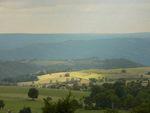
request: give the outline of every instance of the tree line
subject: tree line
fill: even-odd
[[[142,86],[141,81],[137,81],[129,82],[127,85],[125,80],[119,80],[114,83],[115,84],[109,83],[105,83],[102,85],[93,85],[91,89],[91,92],[89,96],[85,97],[84,102],[85,109],[93,110],[104,109],[110,109],[114,110],[116,109],[123,110],[127,110],[132,112],[130,113],[150,113],[150,82],[148,82],[147,86]]]
[[[42,113],[74,113],[77,109],[82,108],[80,109],[97,110],[104,110],[104,113],[119,113],[119,110],[125,110],[129,112],[130,113],[150,113],[150,82],[148,82],[147,86],[142,86],[140,81],[129,82],[128,84],[123,80],[119,80],[114,83],[105,83],[102,85],[92,85],[91,87],[90,94],[87,96],[79,100],[72,97],[71,92],[64,98],[61,98],[56,101],[53,100],[52,97],[49,96],[49,97],[43,99],[43,101],[44,105],[42,109]],[[39,93],[38,89],[34,88],[30,88],[28,92],[28,97],[31,98],[32,101],[34,101],[38,98],[39,94]],[[21,109],[18,113],[32,113],[31,108],[29,107],[25,107]],[[0,100],[0,109],[3,109],[5,106],[5,104],[3,100]],[[8,111],[8,113],[13,113],[10,111]]]

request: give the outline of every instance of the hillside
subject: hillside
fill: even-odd
[[[86,84],[88,84],[90,79],[93,78],[97,79],[98,80],[103,80],[103,78],[107,78],[108,82],[113,82],[117,80],[118,79],[125,79],[130,81],[131,80],[137,80],[141,78],[141,75],[143,75],[143,78],[147,78],[150,79],[150,75],[149,75],[145,73],[150,72],[150,67],[137,67],[139,68],[135,68],[113,69],[94,69],[84,70],[68,72],[65,72],[51,73],[39,76],[37,81],[34,81],[34,86],[35,85],[40,85],[56,83],[62,83],[67,81],[76,80],[80,79],[81,81],[79,82]],[[28,81],[30,82],[21,82],[17,84],[21,86],[23,85],[28,86],[33,84],[33,82]],[[124,72],[123,74],[122,70],[126,70],[125,74]],[[69,74],[69,76],[66,76],[66,74]]]
[[[143,66],[144,65],[140,64],[124,59],[117,59],[101,60],[97,58],[90,58],[86,59],[82,59],[66,60],[29,60],[11,61],[0,61],[0,81],[11,83],[12,82],[26,81],[35,80],[37,75],[38,75],[49,72],[48,73],[67,71],[71,71],[87,69],[105,69],[120,68],[139,67]]]
[[[6,82],[10,82],[25,81],[32,80],[33,78],[33,81],[36,77],[31,74],[36,72],[37,71],[38,71],[39,68],[38,67],[34,65],[21,62],[17,61],[0,61],[0,81]]]
[[[97,58],[89,58],[87,59],[81,59],[63,60],[28,60],[10,61],[0,61],[0,81],[7,82],[11,82],[28,81],[35,80],[37,75],[39,75],[49,73],[60,72],[69,71],[73,71],[87,69],[104,69],[121,68],[140,67],[144,65],[140,64],[124,59],[117,59],[101,60]]]
[[[31,63],[37,65],[44,66],[46,70],[51,71],[49,72],[53,72],[68,71],[78,70],[89,69],[106,69],[123,68],[140,67],[144,66],[144,65],[125,59],[111,59],[101,60],[100,58],[92,57],[92,58],[76,59],[60,60],[34,60],[28,61]]]
[[[51,59],[79,59],[84,58],[97,57],[101,59],[115,59],[122,58],[127,59],[146,65],[150,65],[150,59],[149,61],[150,55],[150,33],[131,33],[127,34],[39,34],[41,35],[33,34],[1,34],[0,37],[0,59],[10,60],[11,59],[16,59],[14,60],[23,59],[42,59],[46,60]]]

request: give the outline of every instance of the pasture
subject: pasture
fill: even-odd
[[[6,105],[5,109],[2,111],[0,111],[0,113],[7,113],[7,110],[10,109],[14,112],[12,113],[18,113],[19,110],[24,107],[31,107],[33,112],[34,113],[40,113],[42,112],[41,109],[43,105],[43,98],[47,98],[45,97],[50,96],[55,100],[56,100],[61,97],[65,97],[68,93],[68,90],[61,90],[49,89],[45,89],[43,88],[39,89],[39,94],[40,92],[39,98],[35,101],[31,101],[28,97],[27,95],[28,91],[29,88],[25,87],[8,86],[0,86],[0,100],[4,100],[4,101]],[[78,99],[88,94],[88,92],[82,92],[76,91],[72,91],[72,95],[76,98],[78,98]]]
[[[39,88],[39,94],[40,92],[39,98],[35,101],[31,101],[31,99],[29,99],[27,95],[29,88],[29,87],[10,86],[0,86],[0,100],[4,100],[4,101],[6,105],[4,110],[0,110],[0,113],[7,113],[7,110],[10,109],[14,112],[12,113],[18,113],[19,110],[24,107],[31,107],[33,113],[42,113],[41,109],[43,105],[43,98],[47,98],[45,97],[50,96],[54,99],[52,100],[57,100],[58,98],[65,97],[68,93],[69,91],[66,89],[53,89]],[[103,77],[118,78],[129,78],[127,79],[134,78],[140,78],[140,75],[143,74],[145,78],[150,78],[150,75],[147,75],[144,73],[149,72],[150,72],[150,67],[143,67],[139,68],[127,68],[125,73],[122,73],[122,69],[117,69],[105,70],[95,69],[78,71],[74,72],[70,72],[70,78],[74,77],[75,78],[80,78],[85,79],[94,78],[98,79]],[[60,72],[62,73],[55,73],[44,75],[38,77],[39,80],[35,82],[43,83],[49,83],[50,81],[51,80],[61,82],[65,81],[66,79],[67,78],[63,77],[65,74],[65,72]],[[89,92],[77,91],[72,91],[72,95],[76,98],[79,99],[89,94]],[[79,109],[81,110],[76,111],[76,113],[103,113],[103,111],[94,111]],[[122,111],[121,113],[127,113]]]
[[[24,107],[31,107],[32,111],[32,113],[42,113],[41,109],[43,105],[43,98],[47,98],[45,97],[50,96],[55,100],[56,100],[61,97],[65,97],[68,93],[68,90],[62,90],[52,89],[48,89],[40,88],[39,90],[40,94],[38,99],[36,101],[32,101],[28,98],[27,94],[29,87],[25,87],[11,86],[0,86],[0,100],[4,100],[5,104],[6,105],[4,110],[0,110],[0,113],[7,113],[8,108],[9,109],[12,110],[12,113],[18,113],[18,111]],[[73,97],[79,99],[89,94],[89,92],[73,91],[72,92]],[[93,110],[89,110],[79,109],[81,110],[77,110],[76,113],[103,113],[103,111]],[[127,113],[123,111],[122,111],[121,113]]]

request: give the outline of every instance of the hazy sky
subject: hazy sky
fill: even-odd
[[[150,0],[0,0],[0,33],[111,33],[142,32],[150,32]]]

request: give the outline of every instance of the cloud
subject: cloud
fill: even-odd
[[[27,8],[42,7],[47,7],[59,5],[79,5],[83,4],[81,5],[86,4],[132,4],[130,3],[134,4],[149,3],[150,3],[150,0],[0,0],[0,5],[1,7],[14,8]]]
[[[59,33],[57,32],[65,33],[70,33],[74,32],[83,33],[90,33],[123,32],[135,32],[150,31],[150,0],[0,0],[0,25],[1,27],[0,32],[19,32],[50,33]]]

